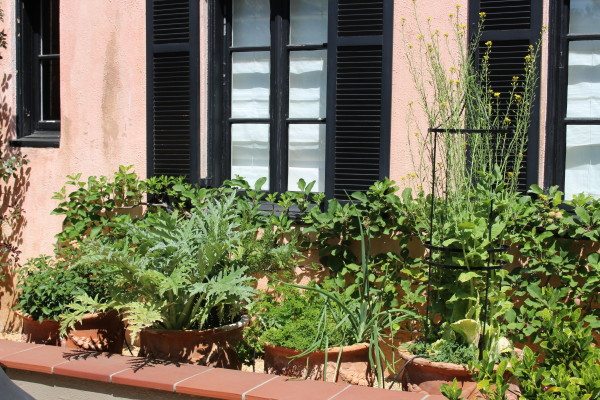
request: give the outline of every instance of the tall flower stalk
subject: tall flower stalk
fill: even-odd
[[[505,243],[511,203],[517,201],[525,156],[532,111],[538,84],[537,66],[540,44],[530,45],[523,59],[523,73],[512,77],[508,91],[502,92],[494,76],[494,42],[482,40],[486,14],[481,12],[477,28],[470,37],[466,25],[461,23],[461,7],[457,6],[450,18],[452,32],[442,33],[434,28],[430,19],[420,24],[415,6],[416,44],[409,44],[406,53],[406,61],[418,95],[418,105],[426,119],[429,128],[438,129],[436,135],[421,127],[416,135],[420,151],[414,163],[422,190],[429,192],[432,209],[420,211],[423,240],[450,250],[445,253],[431,254],[437,265],[451,265],[450,269],[434,268],[429,293],[431,322],[437,339],[447,340],[452,337],[471,346],[480,336],[481,327],[477,321],[498,321],[510,305],[501,286],[503,270],[489,272],[480,268],[508,261],[508,255],[488,251]],[[499,338],[499,327],[495,323],[490,331]],[[411,104],[411,117],[417,116],[416,106]],[[405,41],[408,35],[405,28]]]

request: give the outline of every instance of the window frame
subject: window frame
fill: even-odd
[[[548,78],[548,97],[547,138],[545,168],[545,186],[558,185],[562,191],[565,187],[566,161],[566,138],[568,125],[600,125],[600,118],[567,118],[568,93],[569,43],[586,40],[600,40],[600,34],[569,34],[570,0],[561,0],[556,2],[551,2],[550,9],[551,24],[549,33],[550,39]]]
[[[40,18],[39,25],[41,21],[41,3],[29,0],[16,0],[17,68],[17,111],[16,138],[9,143],[18,147],[59,147],[61,124],[60,120],[45,121],[41,119],[42,114],[41,107],[41,81],[40,72],[36,71],[42,59],[56,59],[60,61],[60,53],[47,55],[42,53],[40,48],[41,32],[36,31],[36,23],[30,20],[30,14],[24,9],[29,6],[35,7],[35,17]],[[59,67],[59,83],[60,81],[60,65]],[[58,4],[60,9],[60,0]],[[60,92],[60,83],[58,88]]]
[[[233,0],[211,2],[212,7],[209,11],[209,29],[211,33],[209,37],[209,59],[210,71],[209,96],[210,100],[208,126],[218,135],[209,135],[209,159],[214,160],[209,166],[209,181],[216,186],[231,178],[231,126],[236,123],[244,123],[269,124],[269,188],[262,188],[272,192],[288,192],[289,162],[289,124],[315,124],[325,125],[325,171],[326,181],[323,186],[327,189],[330,165],[331,149],[328,138],[329,134],[327,118],[333,110],[329,94],[326,95],[326,116],[321,118],[289,118],[289,71],[290,53],[294,51],[311,51],[326,50],[328,62],[326,68],[327,80],[327,91],[331,87],[329,83],[331,73],[328,43],[295,45],[289,43],[290,27],[290,1],[270,0],[270,32],[271,41],[269,46],[254,46],[234,47],[232,43],[232,20]],[[232,53],[251,51],[270,51],[270,93],[268,118],[231,118]],[[219,29],[216,25],[220,20],[223,26]]]

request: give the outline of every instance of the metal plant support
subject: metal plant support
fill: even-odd
[[[432,159],[432,174],[431,197],[429,223],[429,240],[424,244],[428,251],[428,255],[425,261],[428,265],[426,312],[426,336],[430,333],[431,317],[432,275],[437,276],[443,270],[470,271],[480,271],[485,273],[484,300],[482,317],[480,321],[482,325],[482,333],[479,339],[479,357],[482,358],[484,347],[489,315],[489,296],[492,272],[504,268],[505,264],[499,256],[507,251],[507,246],[489,247],[487,251],[489,255],[485,264],[468,267],[449,263],[436,261],[436,259],[446,260],[448,256],[463,254],[463,248],[449,247],[443,246],[444,238],[440,237],[438,242],[434,243],[436,236],[434,232],[437,228],[435,216],[436,206],[436,192],[438,176],[436,161],[438,156],[439,138],[440,134],[459,135],[490,135],[493,144],[491,148],[495,148],[496,135],[511,133],[507,130],[454,129],[431,128],[427,131],[433,136]],[[495,217],[494,212],[493,194],[496,187],[491,186],[490,191],[490,204],[488,216],[488,238],[491,245],[493,221]],[[445,176],[445,189],[442,195],[444,204],[447,203],[449,193],[448,186],[448,176]],[[469,156],[467,148],[467,161]]]

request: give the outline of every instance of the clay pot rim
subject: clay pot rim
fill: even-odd
[[[465,365],[452,363],[442,362],[435,362],[421,356],[417,356],[409,351],[401,348],[399,351],[400,356],[406,361],[409,361],[413,364],[420,366],[439,369],[447,371],[464,373],[468,373],[469,369]],[[405,345],[409,345],[415,342],[406,342]]]
[[[333,354],[337,355],[341,352],[346,355],[354,353],[358,353],[366,351],[371,347],[368,343],[360,343],[351,345],[339,347],[333,347],[327,350],[327,355]],[[294,356],[303,353],[303,351],[298,350],[282,346],[274,345],[267,343],[262,347],[266,350],[268,349],[275,352],[284,353]],[[308,354],[305,356],[314,356],[323,355],[326,353],[320,350]]]
[[[240,318],[237,322],[215,328],[208,329],[202,330],[174,330],[151,328],[144,328],[141,332],[153,333],[158,334],[208,334],[231,331],[239,329],[244,328],[249,325],[250,319],[248,315],[244,314]]]
[[[22,319],[31,321],[39,324],[50,323],[60,324],[60,321],[58,320],[49,319],[45,319],[42,321],[35,319],[31,316],[22,312],[19,310],[14,310],[13,312]]]

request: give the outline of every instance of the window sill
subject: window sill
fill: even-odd
[[[60,133],[53,131],[37,131],[33,133],[33,134],[12,140],[10,141],[10,145],[14,147],[21,147],[44,148],[60,148]]]

